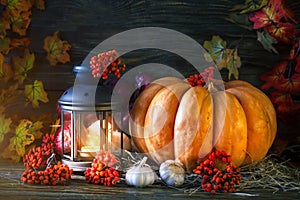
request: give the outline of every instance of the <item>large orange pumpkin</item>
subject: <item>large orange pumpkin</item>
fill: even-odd
[[[180,161],[188,171],[194,168],[210,152],[214,149],[221,151],[223,150],[230,154],[234,163],[238,166],[261,160],[267,153],[272,144],[275,137],[277,128],[275,111],[273,106],[269,99],[263,92],[246,82],[238,80],[224,83],[225,87],[225,91],[216,89],[215,85],[222,85],[213,80],[208,88],[202,87],[191,87],[186,81],[171,77],[165,77],[152,82],[140,95],[137,99],[131,111],[130,132],[134,143],[137,149],[142,153],[146,153],[155,161],[159,164],[170,159],[176,159]]]

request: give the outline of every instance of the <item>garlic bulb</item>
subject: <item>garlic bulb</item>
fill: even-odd
[[[144,187],[153,184],[156,178],[156,175],[154,171],[149,167],[145,166],[145,163],[147,159],[147,157],[144,157],[138,166],[134,166],[129,169],[126,174],[125,177],[126,182],[128,185],[132,185],[136,187]]]
[[[171,160],[167,160],[160,165],[159,172],[161,178],[167,185],[172,186],[179,186],[183,184],[184,182],[185,175],[185,171],[182,166],[178,161]]]

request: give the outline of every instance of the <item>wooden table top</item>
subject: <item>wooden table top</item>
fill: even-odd
[[[220,194],[214,195],[202,192],[198,192],[191,194],[182,190],[173,189],[159,183],[155,183],[154,185],[144,188],[137,188],[129,186],[123,183],[118,184],[112,187],[105,187],[105,186],[89,184],[85,182],[84,176],[74,174],[69,184],[65,185],[48,186],[42,185],[31,185],[22,183],[20,179],[22,173],[25,169],[22,165],[22,163],[15,164],[1,159],[0,164],[0,199],[10,200],[10,198],[14,199],[95,199],[148,199],[195,199],[241,199],[252,197],[256,199],[300,199],[300,192],[279,192],[275,193],[257,190],[253,190],[234,193]]]

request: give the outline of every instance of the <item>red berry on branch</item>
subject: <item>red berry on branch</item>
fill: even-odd
[[[87,183],[97,184],[101,184],[106,186],[110,186],[114,185],[120,180],[119,176],[120,176],[119,172],[113,166],[117,164],[118,163],[118,159],[112,154],[108,152],[104,151],[103,151],[98,152],[98,153],[94,159],[92,165],[91,163],[91,168],[86,169],[84,173],[86,180]]]
[[[121,58],[120,60],[118,53],[114,50],[110,50],[112,51],[104,52],[92,57],[90,61],[90,67],[92,70],[92,75],[95,77],[99,77],[101,76],[103,80],[107,79],[109,74],[114,75],[118,78],[120,78],[121,75],[120,72],[125,70],[126,66],[125,64],[121,64]]]
[[[231,162],[231,156],[224,152],[215,151],[209,154],[207,159],[200,163],[193,171],[196,174],[202,176],[202,187],[205,192],[211,192],[213,195],[217,192],[234,192],[234,186],[239,184],[241,180],[240,169],[236,168],[235,164]],[[217,162],[222,163],[223,167],[225,165],[224,169],[218,169],[216,164]]]
[[[193,87],[198,86],[203,87],[206,83],[207,82],[211,80],[212,80],[212,79],[214,75],[214,67],[212,66],[207,67],[204,71],[204,72],[197,74],[192,75],[187,78],[188,83]]]

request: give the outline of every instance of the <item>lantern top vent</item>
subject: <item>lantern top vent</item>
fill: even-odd
[[[72,110],[89,111],[94,110],[98,111],[103,110],[111,110],[112,103],[111,102],[111,98],[113,90],[113,86],[109,85],[104,85],[98,84],[99,80],[95,79],[91,76],[90,70],[86,67],[82,66],[74,66],[73,71],[76,76],[76,78],[73,86],[67,89],[61,96],[58,101],[62,109]]]

